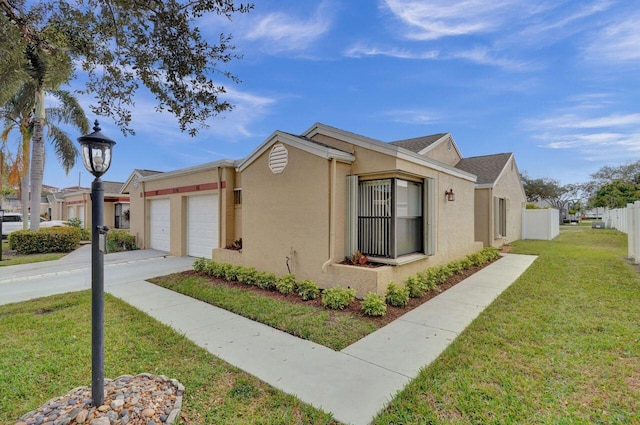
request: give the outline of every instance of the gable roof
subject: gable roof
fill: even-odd
[[[340,161],[351,163],[355,160],[354,156],[347,152],[337,149],[328,146],[309,139],[306,135],[298,136],[288,133],[280,131],[276,131],[248,156],[237,164],[236,170],[240,172],[244,170],[260,156],[270,148],[277,142],[279,142],[293,146],[304,151],[323,158],[330,159],[334,158]]]
[[[320,134],[350,143],[354,145],[368,149],[431,168],[458,177],[475,182],[476,176],[464,170],[453,167],[394,144],[384,142],[333,127],[320,123],[316,123],[302,135],[307,138],[311,138],[316,135]],[[441,138],[438,140],[447,140]]]
[[[390,144],[404,148],[417,153],[421,153],[427,148],[449,134],[450,133],[439,133],[431,135],[413,138],[400,140],[389,142]]]
[[[509,161],[513,155],[512,153],[501,153],[497,154],[465,158],[464,158],[456,164],[456,168],[474,174],[478,177],[476,185],[493,185],[498,179]]]

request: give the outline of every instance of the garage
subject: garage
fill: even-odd
[[[187,197],[187,256],[211,258],[213,248],[217,248],[219,243],[218,226],[218,194],[211,195],[200,195]]]
[[[170,199],[156,199],[150,201],[150,248],[168,252],[170,251]]]
[[[81,225],[84,229],[86,227],[85,216],[85,209],[84,205],[80,205],[78,208],[78,218],[80,218],[82,222]]]

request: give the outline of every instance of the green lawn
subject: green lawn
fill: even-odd
[[[640,280],[637,272],[625,260],[627,245],[626,236],[616,231],[577,227],[566,227],[555,241],[521,241],[514,243],[514,253],[535,254],[540,256],[529,270],[486,310],[431,366],[427,368],[398,395],[374,423],[379,425],[392,423],[401,424],[625,424],[640,423]]]
[[[150,281],[156,284],[220,307],[302,338],[307,339],[336,350],[340,350],[350,345],[378,328],[376,324],[367,319],[350,314],[346,314],[312,306],[293,303],[283,300],[274,299],[262,294],[256,293],[246,289],[232,288],[208,284],[209,278],[201,276],[188,276],[178,273],[153,279]]]
[[[201,424],[333,424],[331,416],[313,408],[216,358],[175,332],[108,294],[105,306],[105,377],[112,378],[125,374],[147,372],[165,375],[179,380],[186,386],[182,412],[188,418],[180,423]],[[90,292],[82,292],[60,295],[0,307],[0,420],[1,424],[12,424],[23,414],[37,408],[51,398],[63,395],[77,386],[91,386]]]

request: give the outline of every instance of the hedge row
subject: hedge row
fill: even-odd
[[[23,255],[39,253],[70,252],[74,250],[78,245],[81,239],[81,233],[80,229],[72,227],[54,227],[52,228],[44,228],[37,231],[25,230],[16,231],[9,234],[8,240],[10,249],[14,250],[19,254]]]
[[[320,295],[324,307],[332,309],[344,309],[354,300],[356,293],[355,289],[338,286],[324,290],[320,290],[315,282],[310,280],[298,281],[292,273],[278,278],[272,273],[260,272],[254,268],[217,262],[203,258],[194,260],[193,270],[221,279],[257,286],[264,289],[277,291],[285,295],[296,293],[304,300],[316,299]],[[361,309],[364,314],[370,316],[384,316],[387,311],[387,305],[399,307],[404,307],[408,304],[409,298],[417,298],[434,289],[451,277],[475,266],[480,266],[501,256],[497,248],[488,247],[461,260],[454,261],[446,265],[431,267],[417,274],[406,279],[402,287],[391,281],[387,288],[386,295],[381,295],[369,292],[361,302]]]

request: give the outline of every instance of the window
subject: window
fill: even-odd
[[[495,202],[495,208],[494,215],[495,219],[494,228],[494,234],[495,238],[507,237],[507,218],[508,202],[506,198],[498,198],[494,198]]]
[[[234,205],[241,205],[242,203],[242,190],[241,188],[237,188],[235,189],[234,190]]]
[[[394,178],[358,182],[357,191],[357,247],[364,255],[394,258],[411,253],[424,252],[424,219],[423,214],[424,196],[423,183]]]
[[[120,229],[128,229],[130,226],[129,222],[130,214],[129,212],[130,204],[116,203],[115,206],[115,228]]]

